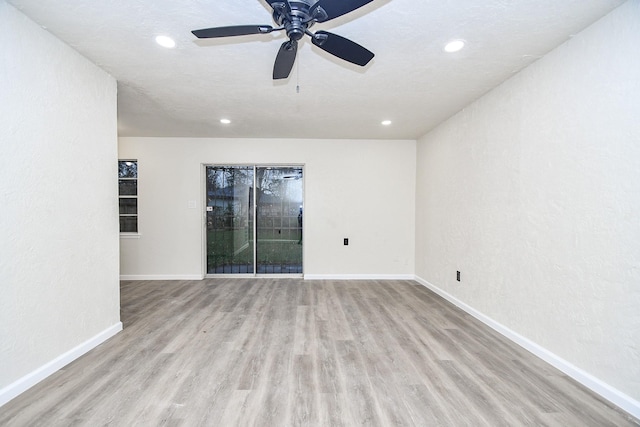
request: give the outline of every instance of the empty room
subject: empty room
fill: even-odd
[[[640,43],[640,0],[413,1],[405,0],[261,0],[90,2],[79,0],[0,0],[0,426],[640,426]]]

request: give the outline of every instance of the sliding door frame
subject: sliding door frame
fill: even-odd
[[[304,278],[305,252],[305,239],[303,238],[301,242],[302,250],[302,273],[282,274],[270,274],[266,273],[258,274],[257,255],[257,243],[258,239],[257,230],[258,223],[257,208],[257,193],[258,189],[256,184],[257,176],[256,172],[258,168],[302,168],[302,207],[303,215],[305,215],[306,183],[306,168],[305,164],[295,163],[201,163],[201,195],[202,199],[201,204],[202,256],[202,274],[204,278]],[[220,274],[208,274],[207,243],[207,167],[253,167],[253,199],[254,203],[253,210],[253,263],[254,273]],[[306,236],[305,228],[306,222],[303,218],[301,231],[302,236]]]

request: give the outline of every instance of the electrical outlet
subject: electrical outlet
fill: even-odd
[[[456,279],[459,283],[461,280],[461,275],[460,271],[457,271],[456,278]]]
[[[345,246],[349,245],[349,240],[348,238],[344,238],[344,244]]]

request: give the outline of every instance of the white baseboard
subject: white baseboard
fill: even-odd
[[[203,280],[205,276],[201,275],[192,275],[187,274],[183,275],[120,275],[120,281],[146,281],[169,280]]]
[[[401,275],[387,275],[365,274],[303,274],[304,280],[414,280],[415,276],[411,274]],[[120,275],[120,281],[148,281],[165,280],[169,281],[174,280],[203,280],[205,277],[201,275]],[[265,275],[257,276],[257,278],[293,278],[297,275],[271,275]],[[237,277],[239,278],[256,277],[251,275],[226,275],[216,274],[216,277],[224,278]]]
[[[415,276],[410,274],[402,275],[387,275],[365,274],[338,274],[334,275],[330,274],[304,274],[304,279],[307,280],[414,280]]]
[[[581,369],[534,342],[499,323],[456,298],[450,294],[425,280],[415,275],[414,279],[419,283],[458,307],[512,341],[564,373],[615,405],[627,412],[635,418],[640,419],[640,402],[625,394],[599,379]]]
[[[0,406],[2,406],[14,398],[70,363],[115,335],[123,329],[123,323],[119,322],[81,344],[61,355],[44,365],[0,390]]]

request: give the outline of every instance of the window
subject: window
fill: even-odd
[[[119,211],[120,233],[138,233],[138,207],[137,190],[138,168],[137,160],[118,160],[118,167],[119,201]]]

